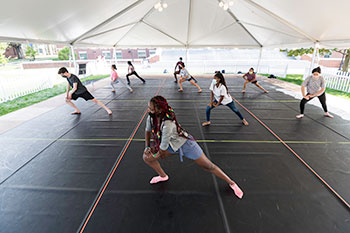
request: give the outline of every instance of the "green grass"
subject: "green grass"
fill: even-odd
[[[10,101],[5,102],[0,104],[0,116],[4,115],[6,114],[20,109],[43,101],[66,92],[66,88],[67,84],[66,83],[62,83],[62,84],[55,85],[54,87],[42,90],[35,93],[29,94],[15,99]],[[105,78],[109,76],[110,75],[99,75],[95,76],[91,76],[81,79],[83,83],[87,81],[93,80],[97,80]]]
[[[303,81],[303,75],[294,74],[290,74],[289,76],[288,74],[286,78],[278,77],[277,78],[277,79],[285,81],[296,84],[300,86],[302,86],[301,85]],[[326,93],[329,94],[345,98],[350,99],[350,93],[345,92],[336,90],[330,88],[326,88]],[[260,74],[260,75],[268,77],[270,75],[266,74]]]

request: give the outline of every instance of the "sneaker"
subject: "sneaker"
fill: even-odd
[[[298,119],[305,117],[304,116],[304,114],[300,114],[295,117]]]

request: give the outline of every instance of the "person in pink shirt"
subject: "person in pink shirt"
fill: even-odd
[[[113,64],[111,67],[111,80],[110,84],[112,88],[112,92],[116,92],[116,89],[114,85],[120,82],[122,85],[130,90],[130,92],[133,92],[133,90],[129,85],[125,84],[123,80],[119,77],[116,71],[117,70],[116,65]]]
[[[254,73],[254,69],[252,68],[250,68],[248,73],[247,73],[243,75],[243,79],[245,79],[244,85],[243,88],[242,93],[245,93],[247,84],[250,83],[255,84],[255,85],[266,93],[268,93],[268,91],[261,86],[257,81],[256,78],[256,74]]]

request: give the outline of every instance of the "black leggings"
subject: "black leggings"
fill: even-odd
[[[133,72],[126,75],[126,78],[129,85],[130,83],[129,76],[134,75],[139,78],[142,82],[145,82],[145,80],[139,76],[136,72],[137,71],[133,71]]]
[[[325,92],[321,95],[317,97],[322,105],[322,109],[323,107],[324,112],[328,112],[327,109],[326,103],[326,99]],[[303,98],[300,103],[300,113],[303,114],[304,114],[304,112],[305,104],[309,101],[313,99],[314,98],[309,98],[311,99],[307,100],[304,98]],[[309,93],[306,94],[309,95]]]

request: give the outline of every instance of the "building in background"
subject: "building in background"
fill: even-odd
[[[103,57],[106,59],[114,59],[113,52],[113,48],[74,48],[78,60],[94,60],[100,58],[98,57]],[[136,59],[140,60],[145,59],[156,54],[156,49],[154,48],[151,49],[147,48],[145,49],[117,49],[115,50],[116,54],[115,53],[115,58],[119,60],[132,60]],[[61,45],[57,45],[57,52],[65,47]]]

